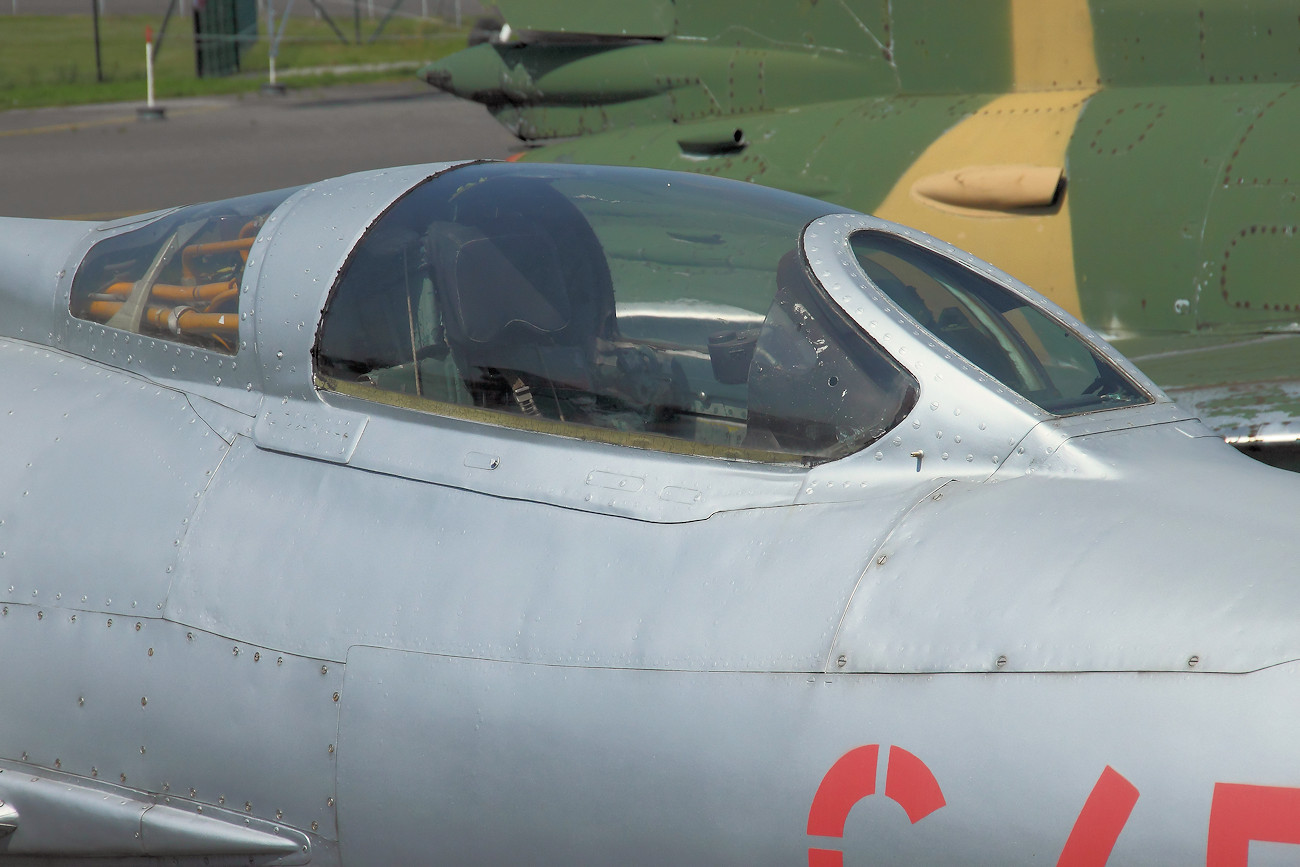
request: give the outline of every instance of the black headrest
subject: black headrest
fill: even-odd
[[[547,236],[534,232],[514,232],[489,238],[475,227],[449,223],[435,223],[430,226],[428,240],[434,283],[439,287],[444,305],[444,322],[451,340],[474,344],[487,344],[504,340],[546,343],[563,333],[573,317],[572,304],[554,244]]]

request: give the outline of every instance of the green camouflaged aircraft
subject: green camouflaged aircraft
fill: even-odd
[[[1012,272],[1097,328],[1174,396],[1248,452],[1268,447],[1276,461],[1292,461],[1300,452],[1300,203],[1300,4],[1289,0],[646,0],[630,5],[591,0],[500,0],[508,25],[497,36],[421,70],[430,84],[482,103],[522,140],[561,140],[524,154],[524,159],[640,165],[740,178],[823,198],[929,231]]]

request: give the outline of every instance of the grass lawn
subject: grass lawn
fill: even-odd
[[[0,109],[145,99],[145,26],[153,26],[156,36],[163,16],[105,16],[100,19],[101,62],[104,82],[97,82],[92,16],[80,16],[0,16]],[[344,44],[322,19],[291,18],[280,47],[277,68],[281,82],[290,87],[322,84],[321,76],[294,76],[294,69],[382,64],[408,64],[397,70],[341,73],[329,80],[349,82],[410,77],[416,65],[441,57],[465,47],[467,31],[436,19],[393,18],[376,41],[366,44],[380,20],[362,21],[361,44]],[[263,19],[258,41],[243,50],[240,75],[201,79],[196,76],[192,18],[174,15],[157,55],[155,88],[158,99],[251,91],[267,80],[269,43]],[[350,43],[353,38],[352,20],[336,21]]]

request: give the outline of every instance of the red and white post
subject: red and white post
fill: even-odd
[[[147,107],[151,109],[155,108],[155,94],[153,48],[153,32],[151,26],[146,25],[146,71],[147,93]]]
[[[166,110],[156,105],[155,96],[154,51],[153,27],[146,25],[145,33],[146,37],[146,77],[147,97],[146,106],[138,110],[138,119],[164,119]]]

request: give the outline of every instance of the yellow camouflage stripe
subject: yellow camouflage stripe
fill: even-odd
[[[1081,110],[1096,91],[1098,80],[1091,24],[1086,0],[1010,0],[1014,51],[1014,92],[997,97],[938,137],[902,175],[875,213],[882,217],[922,229],[986,259],[1037,289],[1077,316],[1081,313],[1074,272],[1066,152]],[[915,192],[917,183],[956,171],[1010,166],[1050,167],[1065,170],[1067,181],[1064,193],[1054,206],[1013,210],[965,208],[938,203]]]

